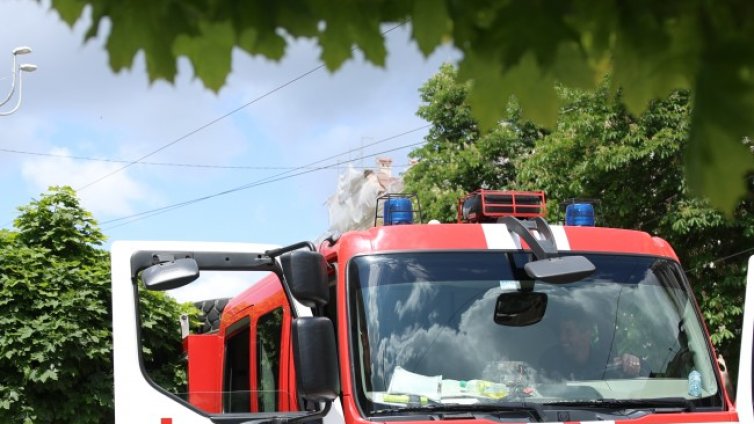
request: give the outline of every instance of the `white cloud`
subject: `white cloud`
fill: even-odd
[[[427,282],[417,282],[411,285],[411,291],[408,297],[405,301],[399,300],[396,302],[395,311],[399,318],[402,319],[406,313],[419,311],[422,305],[437,294],[437,288],[432,285],[434,284]]]
[[[45,192],[50,186],[68,185],[76,189],[89,183],[120,168],[123,164],[100,162],[84,162],[56,157],[36,157],[22,161],[21,170],[24,179],[38,192]],[[78,192],[83,207],[97,215],[112,216],[133,213],[132,202],[148,200],[153,194],[151,189],[132,178],[128,170],[113,175],[100,183]],[[49,151],[50,154],[67,156],[71,153],[65,148],[56,148]]]
[[[272,62],[234,50],[233,69],[224,88],[217,95],[203,87],[186,60],[180,60],[175,83],[149,83],[142,54],[136,55],[132,69],[115,74],[109,69],[104,37],[109,29],[104,24],[99,37],[83,44],[88,18],[70,30],[50,8],[48,0],[39,3],[26,0],[4,1],[0,21],[0,78],[7,64],[2,55],[19,45],[30,45],[34,52],[23,60],[39,65],[39,70],[24,80],[24,103],[17,114],[0,118],[0,148],[44,153],[60,147],[77,156],[134,160],[174,142],[145,161],[215,165],[296,167],[350,150],[355,150],[342,158],[351,159],[421,140],[421,132],[367,149],[360,146],[424,124],[415,114],[419,102],[418,89],[452,53],[447,48],[425,60],[409,40],[410,29],[395,30],[386,36],[388,56],[385,70],[366,63],[358,55],[333,74],[321,69],[224,118],[221,117],[320,65],[319,48],[309,40],[293,40],[282,62]],[[219,197],[121,227],[104,228],[109,237],[135,239],[174,238],[233,239],[246,236],[273,242],[298,240],[319,235],[328,228],[325,200],[336,191],[337,170],[316,172],[259,186],[236,195]],[[238,170],[203,168],[159,167],[136,164],[101,181],[79,193],[83,203],[102,221],[217,193],[278,174],[284,170]],[[70,184],[75,188],[85,185],[124,165],[52,159],[0,152],[0,180],[4,188],[0,211],[0,224],[12,218],[14,209],[53,185]],[[260,204],[268,204],[274,198],[279,210],[249,219]],[[408,149],[388,154],[401,165]],[[373,166],[374,158],[367,158],[356,165]],[[0,79],[0,93],[6,87]]]

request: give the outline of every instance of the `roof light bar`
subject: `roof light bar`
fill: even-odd
[[[421,224],[421,210],[419,204],[418,197],[412,193],[387,193],[377,198],[375,213],[375,226],[382,225],[388,226],[393,225],[413,224],[415,221]],[[382,210],[382,216],[378,214]]]
[[[565,209],[565,225],[570,226],[596,226],[596,210],[600,203],[599,199],[579,198],[569,198],[560,204],[561,212]]]
[[[593,205],[589,203],[576,203],[567,205],[565,215],[565,224],[571,226],[595,226],[595,213]]]

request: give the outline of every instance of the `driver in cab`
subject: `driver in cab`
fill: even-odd
[[[558,380],[595,380],[619,376],[623,378],[638,377],[642,370],[642,362],[638,356],[629,353],[625,353],[608,361],[608,353],[599,353],[595,342],[595,329],[592,321],[583,312],[576,315],[569,316],[560,321],[558,325],[558,344],[546,351],[540,360],[540,371],[547,377]]]

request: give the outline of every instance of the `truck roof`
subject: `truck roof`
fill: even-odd
[[[518,236],[511,235],[504,224],[421,224],[374,227],[363,231],[345,232],[333,246],[323,243],[319,250],[330,260],[337,256],[341,261],[357,254],[412,250],[468,250],[491,249],[511,250],[522,249],[522,244]],[[550,225],[559,251],[572,251],[647,255],[665,257],[678,261],[677,256],[671,246],[665,240],[640,231],[601,227],[587,227]]]

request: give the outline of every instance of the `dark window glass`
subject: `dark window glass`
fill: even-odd
[[[280,363],[282,322],[283,314],[282,308],[278,308],[260,317],[258,321],[257,336],[257,390],[258,410],[263,412],[277,410],[278,398],[278,386]]]
[[[250,352],[250,333],[248,325],[229,338],[226,344],[224,382],[224,393],[223,406],[225,412],[250,412],[250,376],[249,372]]]

